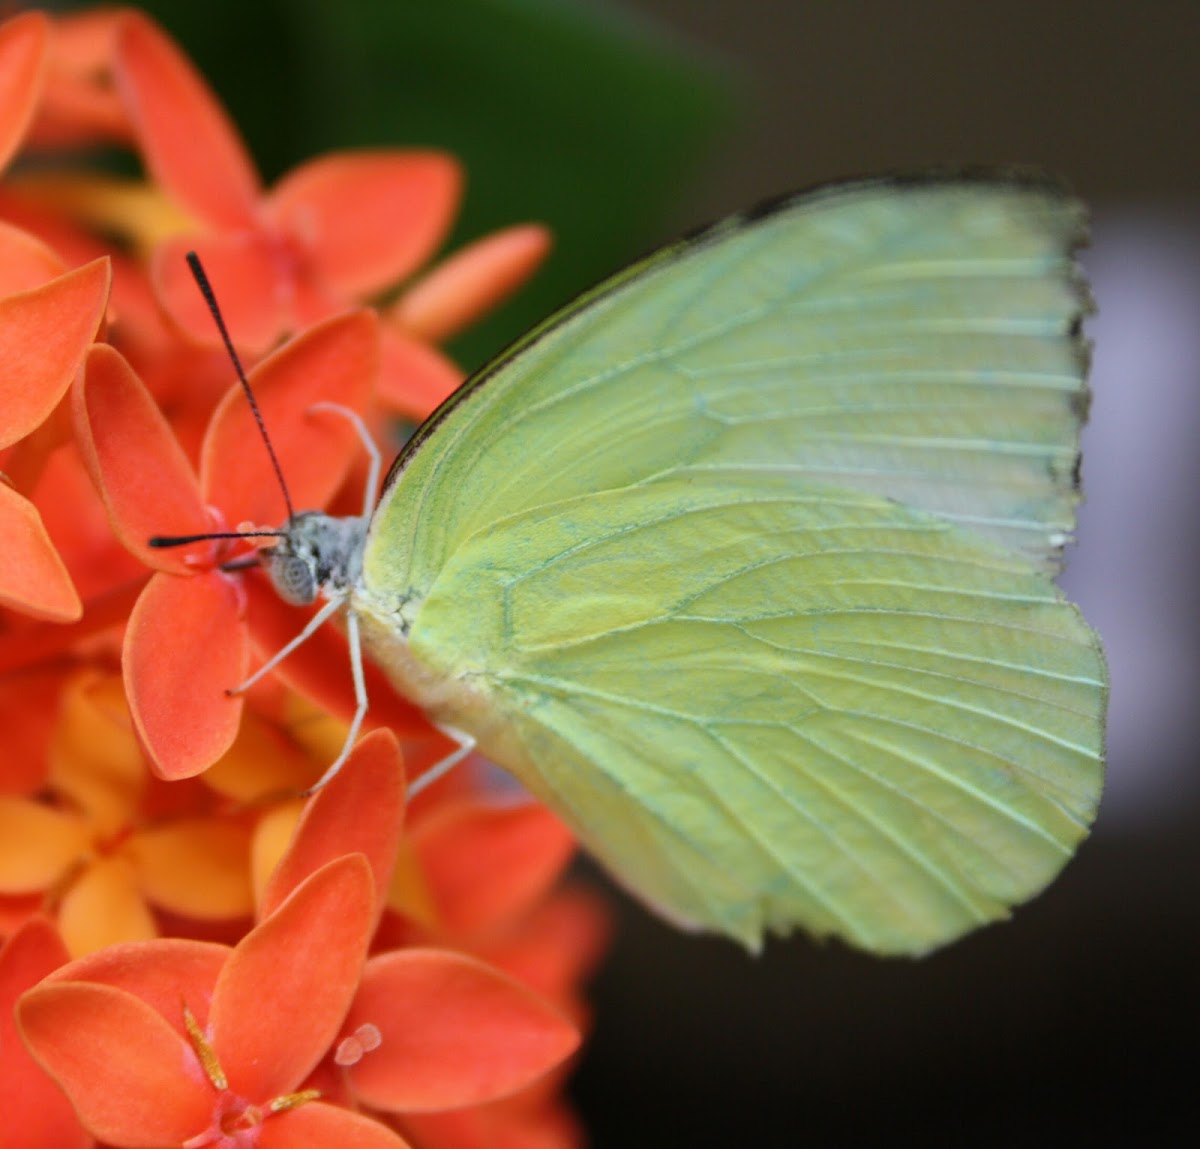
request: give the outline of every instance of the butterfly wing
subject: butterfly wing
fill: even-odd
[[[758,944],[763,932],[799,926],[881,952],[921,952],[997,916],[1043,887],[1090,824],[1100,787],[1105,670],[1095,637],[1044,574],[1071,526],[1083,363],[1076,333],[1082,298],[1069,253],[1080,228],[1076,206],[1041,184],[923,181],[850,185],[721,226],[645,262],[529,338],[448,405],[398,461],[371,530],[358,606],[373,648],[400,685],[442,719],[462,726],[560,812],[622,880],[668,914]]]
[[[414,586],[427,586],[459,542],[506,515],[550,501],[687,470],[783,469],[793,476],[862,489],[950,517],[1053,570],[1075,521],[1079,427],[1086,409],[1086,351],[1078,329],[1088,301],[1072,255],[1085,233],[1081,206],[1044,181],[947,178],[839,184],[724,221],[633,266],[568,307],[472,379],[413,438],[388,477],[409,490],[384,497],[405,502],[407,538],[395,536]]]
[[[668,914],[757,943],[764,931],[800,926],[880,952],[920,952],[1005,913],[1048,883],[1086,832],[1099,792],[1104,666],[1093,634],[1050,581],[1023,561],[933,516],[862,493],[787,478],[687,476],[575,498],[512,516],[458,548],[423,604],[408,638],[413,658],[456,679],[458,718],[467,717],[489,748],[568,821],[612,871]]]

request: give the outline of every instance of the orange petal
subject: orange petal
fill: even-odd
[[[256,826],[252,843],[251,864],[252,879],[261,915],[262,895],[274,871],[290,847],[293,835],[306,803],[301,798],[278,803],[263,815]]]
[[[210,766],[230,747],[236,734],[243,704],[240,696],[230,697],[226,692],[244,680],[248,656],[247,633],[235,583],[217,571],[186,578],[160,573],[151,579],[130,616],[125,636],[122,661],[127,695],[137,731],[157,775],[170,780],[193,776]]]
[[[44,896],[40,893],[33,895],[0,895],[0,933],[9,936],[44,910]]]
[[[535,991],[557,1002],[570,999],[599,963],[612,937],[611,908],[600,894],[589,889],[568,886],[538,906],[509,933],[478,947],[477,954]]]
[[[22,439],[3,452],[2,481],[12,488],[24,494],[38,506],[39,512],[55,509],[47,505],[49,501],[43,488],[43,479],[54,458],[67,452],[58,450],[71,442],[72,430],[69,402],[63,401],[54,407],[47,418]],[[54,540],[54,535],[47,524],[46,529]],[[43,512],[43,524],[47,518]]]
[[[317,402],[333,402],[362,413],[372,392],[378,372],[378,326],[373,312],[355,310],[312,327],[258,364],[248,378],[296,510],[324,506],[340,485],[354,456],[364,448],[353,426],[338,413],[309,410]],[[241,388],[235,385],[225,396],[214,413],[201,455],[201,487],[210,503],[220,508],[230,522],[279,523],[287,517],[281,493],[254,416]]]
[[[114,71],[116,84],[138,136],[146,166],[156,182],[189,212],[215,228],[252,226],[260,188],[256,170],[232,122],[192,63],[158,25],[142,14],[127,11],[116,32]]]
[[[536,1106],[525,1104],[523,1095],[487,1105],[440,1113],[406,1115],[402,1125],[418,1145],[436,1146],[440,1149],[490,1149],[494,1146],[502,1146],[506,1149],[586,1149],[589,1139],[568,1106],[561,1102],[542,1103]]]
[[[21,894],[44,891],[63,876],[87,851],[90,843],[86,824],[75,814],[54,809],[42,803],[22,798],[0,797],[0,891],[6,894]]]
[[[73,623],[32,622],[0,633],[0,673],[22,668],[71,653],[85,640],[99,640],[101,645],[112,639],[112,629],[124,624],[141,588],[137,582],[100,596],[89,602],[81,621]]]
[[[81,1127],[68,1100],[33,1060],[18,1037],[13,1011],[18,997],[67,960],[66,950],[52,926],[45,919],[35,918],[24,925],[0,951],[0,1108],[6,1127],[22,1146],[52,1146],[56,1149],[87,1149],[92,1140]]]
[[[437,906],[428,885],[424,871],[418,860],[409,837],[405,837],[401,843],[401,848],[386,897],[387,908],[410,923],[434,933],[439,925]],[[382,948],[391,948],[396,944],[408,944],[409,939],[401,924],[389,917],[384,919],[386,931],[389,927],[400,927],[402,942],[391,942]],[[395,936],[389,931],[388,938]]]
[[[113,143],[133,147],[135,140],[124,106],[115,92],[96,77],[72,75],[64,71],[54,62],[40,105],[26,137],[31,149],[54,150],[91,146],[101,143]]]
[[[108,297],[111,275],[109,260],[99,259],[33,290],[0,299],[0,361],[5,365],[0,377],[0,446],[5,446],[28,434],[48,417],[65,392],[101,322]]]
[[[246,707],[237,736],[230,749],[204,776],[205,787],[238,804],[257,804],[287,792],[298,792],[317,780],[321,773],[318,765],[275,724],[259,716],[251,707]]]
[[[80,597],[91,607],[103,596],[121,587],[146,580],[150,573],[139,559],[122,546],[115,536],[101,497],[84,463],[76,435],[69,445],[49,453],[30,495],[41,513],[44,525],[72,577]],[[52,423],[63,423],[70,434],[73,422],[70,402],[65,401],[56,408],[54,416],[33,435],[23,440],[14,450],[21,451],[47,433]]]
[[[258,1149],[408,1149],[407,1143],[396,1133],[372,1118],[339,1106],[316,1101],[304,1104],[264,1122],[255,1144]]]
[[[115,36],[121,17],[120,10],[100,8],[88,11],[64,12],[56,16],[53,28],[53,51],[56,66],[60,66],[75,74],[100,75],[110,70]]]
[[[412,334],[433,342],[442,342],[458,333],[513,294],[534,272],[547,256],[551,246],[551,234],[548,228],[535,224],[522,224],[495,232],[461,249],[424,275],[404,292],[387,316]]]
[[[43,916],[31,916],[0,948],[0,1027],[12,1022],[11,1008],[20,993],[36,984],[67,963],[69,959],[67,951],[52,923]],[[0,1052],[7,1049],[6,1043],[0,1039]],[[0,1088],[4,1079],[0,1074]]]
[[[50,982],[88,982],[109,986],[138,998],[156,1012],[184,1039],[187,1035],[182,1006],[186,1005],[202,1028],[207,1025],[209,1004],[220,971],[232,953],[232,947],[189,939],[171,938],[117,943],[83,956],[56,970],[49,978]]]
[[[84,462],[103,500],[113,530],[124,546],[149,567],[182,575],[195,573],[197,561],[212,563],[215,550],[213,543],[166,549],[149,547],[151,536],[199,534],[214,529],[193,470],[161,410],[123,356],[107,343],[92,346],[72,394],[77,436]]]
[[[250,230],[229,233],[175,238],[160,244],[151,258],[150,272],[155,294],[180,335],[201,346],[220,346],[220,334],[186,260],[186,254],[194,249],[202,263],[235,346],[256,357],[270,349],[288,324],[291,280],[281,275],[279,260],[263,236]]]
[[[345,310],[349,301],[341,294],[333,291],[310,275],[300,274],[298,269],[288,282],[288,331],[302,330]]]
[[[24,614],[57,622],[74,621],[82,616],[82,605],[65,565],[55,549],[33,504],[0,481],[0,537],[5,541],[0,553],[0,603]]]
[[[93,862],[70,887],[60,902],[57,919],[64,940],[73,957],[87,954],[116,943],[148,939],[157,936],[157,926],[139,891],[137,872],[128,859],[120,856],[113,856]]]
[[[24,493],[41,507],[40,489],[43,477],[55,456],[72,438],[72,424],[69,401],[62,399],[52,408],[46,418],[32,428],[30,432],[4,452],[3,477],[9,486]]]
[[[336,857],[356,851],[363,852],[371,866],[377,899],[376,918],[380,912],[396,860],[404,814],[405,790],[403,767],[398,742],[389,731],[378,730],[360,740],[339,773],[308,802],[289,849],[268,882],[260,905],[260,916],[269,915],[305,878]]]
[[[471,934],[492,927],[525,912],[543,897],[562,872],[574,853],[575,843],[571,833],[555,815],[534,802],[506,809],[468,800],[445,807],[413,828],[410,836],[438,906],[441,923],[451,932]]]
[[[511,979],[475,959],[447,951],[409,949],[389,952],[368,962],[362,985],[341,1031],[351,1034],[364,1023],[378,1027],[383,1042],[346,1071],[360,1102],[389,1112],[428,1111],[478,1104],[518,1091],[564,1060],[579,1046],[579,1032],[556,1009]]]
[[[6,165],[21,143],[40,97],[47,69],[50,25],[44,13],[34,11],[18,15],[0,24],[0,168]]]
[[[31,290],[63,274],[66,269],[65,263],[47,244],[25,230],[0,221],[0,296]]]
[[[333,860],[302,883],[280,907],[242,939],[220,976],[213,997],[210,1016],[211,1041],[234,1091],[250,1098],[265,1099],[294,1091],[323,1056],[335,1036],[356,989],[373,924],[374,891],[368,863],[360,853]]]
[[[402,416],[422,421],[439,405],[460,386],[465,376],[462,370],[445,355],[430,345],[399,330],[393,325],[384,325],[380,328],[382,357],[379,391],[380,400]]]
[[[152,904],[174,912],[203,920],[247,917],[253,913],[254,905],[249,875],[250,830],[244,825],[198,817],[178,820],[161,827],[139,831],[131,840],[128,848],[137,865],[142,891]]]
[[[59,699],[63,683],[62,670],[54,666],[36,666],[0,677],[0,730],[4,730],[4,753],[0,760],[0,794],[27,795],[41,788],[46,781],[49,746],[59,724]]]
[[[116,837],[142,813],[140,808],[147,778],[146,763],[135,736],[119,673],[83,667],[68,678],[56,710],[56,726],[49,750],[49,779],[55,793],[85,815],[95,835],[102,838]]]
[[[84,1126],[97,1138],[120,1146],[177,1145],[206,1128],[212,1114],[214,1094],[190,1046],[156,1011],[129,993],[107,986],[68,981],[44,984],[24,995],[17,1008],[18,1025],[34,1056],[67,1094]]]
[[[276,685],[280,692],[274,717],[280,728],[307,756],[312,764],[319,764],[318,773],[311,777],[311,783],[315,783],[328,765],[344,748],[350,723],[323,710],[304,696],[289,688],[280,680]]]
[[[438,151],[392,151],[335,152],[295,168],[269,193],[269,208],[278,226],[310,256],[315,280],[322,286],[348,299],[361,298],[394,284],[428,260],[444,240],[457,210],[461,188],[461,171],[456,159]]]
[[[58,15],[54,23],[49,72],[42,99],[29,135],[30,142],[42,149],[76,147],[107,141],[133,145],[132,131],[124,107],[112,86],[111,63],[116,29],[120,21],[119,12],[110,9]]]
[[[42,195],[43,179],[50,178],[23,174],[0,185],[0,213],[7,223],[23,229],[38,238],[60,256],[66,267],[77,267],[103,256],[112,256],[111,246],[79,226],[71,217],[74,213],[70,207],[61,207],[46,203]],[[60,182],[65,186],[67,181],[64,175]],[[114,258],[115,264],[120,262],[120,256]]]

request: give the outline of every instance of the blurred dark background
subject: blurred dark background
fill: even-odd
[[[1006,925],[989,929],[921,962],[882,961],[793,938],[752,959],[723,941],[681,936],[624,902],[615,947],[595,985],[596,1029],[574,1090],[597,1147],[872,1145],[1195,1145],[1200,933],[1196,558],[1200,414],[1200,3],[1047,0],[976,4],[937,0],[626,0],[585,4],[559,0],[364,0],[149,4],[190,50],[230,106],[268,177],[321,150],[367,143],[442,145],[464,156],[471,182],[456,243],[516,219],[546,218],[559,234],[555,257],[530,292],[454,350],[471,365],[575,291],[673,233],[782,190],[853,173],[965,160],[1038,162],[1063,175],[1094,207],[1095,403],[1085,442],[1085,509],[1065,583],[1107,642],[1113,675],[1110,784],[1094,835],[1055,886]]]

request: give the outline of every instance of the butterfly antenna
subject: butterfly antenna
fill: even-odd
[[[280,529],[256,530],[240,532],[216,532],[182,536],[154,536],[147,540],[149,546],[162,549],[217,539],[240,539],[252,537],[283,537],[287,531]]]
[[[283,473],[266,428],[258,405],[228,331],[211,285],[196,252],[192,251],[185,254],[188,265],[218,329],[249,404],[265,445],[282,492],[289,522],[295,514]],[[211,535],[204,538],[220,537]]]

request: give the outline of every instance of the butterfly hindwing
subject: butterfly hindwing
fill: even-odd
[[[765,930],[800,926],[882,952],[920,952],[1000,915],[1044,886],[1070,855],[1093,817],[1101,780],[1103,662],[1092,633],[1051,582],[1023,561],[937,518],[858,492],[775,478],[686,476],[578,498],[511,517],[461,546],[435,583],[408,638],[422,663],[461,675],[505,733],[496,746],[512,769],[565,818],[618,877],[675,916],[756,944]]]

